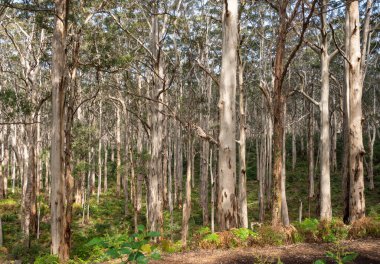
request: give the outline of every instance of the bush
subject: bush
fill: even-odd
[[[149,242],[152,238],[156,238],[160,236],[160,233],[156,232],[147,232],[144,226],[140,225],[138,228],[138,233],[129,236],[125,234],[102,238],[96,237],[86,244],[87,246],[97,248],[105,252],[102,260],[121,258],[123,259],[125,256],[127,261],[141,263],[147,263],[149,259],[159,259],[160,257],[159,253],[155,250]]]
[[[349,234],[351,238],[360,238],[367,237],[380,238],[380,222],[373,218],[369,217],[366,217],[361,219],[354,222],[351,226],[350,231],[349,229]]]
[[[297,231],[294,238],[295,242],[314,242],[318,240],[318,230],[319,222],[317,219],[311,218],[306,218],[305,220],[295,225]]]
[[[26,247],[22,240],[21,241],[13,245],[12,249],[11,250],[11,255],[12,259],[21,260],[23,264],[24,263],[33,263],[37,256],[39,256],[42,254],[46,254],[48,253],[48,249],[41,247],[43,246],[38,244],[32,243],[30,247],[31,248]]]
[[[209,227],[207,226],[203,227],[202,227],[195,233],[198,234],[201,236],[203,236],[211,233],[211,231]]]
[[[256,238],[257,240],[258,234],[250,229],[246,228],[241,228],[237,229],[234,229],[231,231],[234,236],[236,241],[239,246],[247,246],[253,243],[253,242]]]
[[[255,240],[258,244],[263,245],[273,245],[278,246],[286,244],[288,237],[288,232],[286,228],[280,227],[274,227],[266,225],[259,227],[258,237]]]
[[[171,242],[173,241],[167,240],[162,240],[160,243],[160,247],[163,252],[172,253],[180,252],[182,249],[182,245],[181,241],[177,241],[176,243]]]
[[[348,226],[345,225],[342,220],[333,218],[332,221],[320,221],[318,228],[318,236],[321,241],[330,243],[335,242],[346,239],[348,236]]]
[[[218,233],[212,233],[207,235],[200,241],[199,246],[204,249],[213,249],[218,248],[221,244],[221,239]]]
[[[58,264],[60,263],[59,260],[58,256],[52,255],[45,255],[43,256],[37,257],[35,261],[34,260],[34,264]]]
[[[370,207],[368,216],[374,219],[375,220],[380,221],[380,203],[379,203],[375,205]]]

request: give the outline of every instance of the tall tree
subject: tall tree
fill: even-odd
[[[65,120],[64,105],[66,86],[65,80],[66,60],[66,51],[65,53],[67,28],[68,0],[55,0],[55,12],[54,33],[52,43],[52,128],[51,151],[51,214],[51,235],[52,239],[51,250],[52,254],[58,255],[60,259],[64,261],[69,258],[69,253],[65,245],[65,239],[64,237],[66,225],[65,208],[66,190],[65,185],[65,174],[63,161],[64,159],[64,126]]]
[[[235,125],[236,121],[235,112],[236,80],[237,76],[237,59],[238,35],[238,0],[228,0],[224,2],[222,18],[223,24],[222,61],[220,84],[219,90],[220,90],[219,108],[220,122],[219,147],[218,174],[219,178],[218,203],[218,209],[220,229],[223,230],[233,228],[237,226],[237,198],[235,193],[236,177],[236,145],[235,140],[236,136]]]
[[[273,176],[272,174],[273,181],[272,190],[273,194],[272,199],[272,225],[277,226],[281,225],[281,182],[283,155],[284,112],[284,108],[286,96],[283,90],[283,83],[289,67],[297,52],[301,46],[305,32],[307,28],[313,13],[315,5],[317,1],[315,0],[311,2],[309,14],[305,15],[305,3],[299,0],[294,5],[290,5],[290,1],[285,0],[279,2],[277,5],[271,2],[271,6],[278,12],[279,19],[279,23],[277,35],[276,50],[274,65],[274,81],[273,104],[273,115],[274,119],[273,124],[273,129],[274,133],[273,138],[273,151],[274,155]],[[286,59],[285,60],[287,37],[289,30],[300,11],[302,6],[302,27],[297,42]],[[290,11],[290,17],[288,14],[290,6],[292,7]]]

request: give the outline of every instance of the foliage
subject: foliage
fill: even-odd
[[[210,248],[216,248],[220,246],[221,245],[221,241],[220,237],[218,233],[212,233],[207,235],[200,241],[199,245],[200,247],[205,249]]]
[[[348,237],[349,227],[344,224],[341,220],[333,218],[331,221],[320,221],[317,219],[310,219],[308,218],[303,221],[295,224],[297,231],[293,238],[295,242],[335,242],[346,239]]]
[[[350,230],[349,229],[349,234],[351,238],[360,238],[369,237],[380,238],[380,221],[370,217],[366,217],[356,221],[352,224]]]
[[[336,244],[332,251],[327,251],[325,256],[331,259],[337,264],[341,264],[350,263],[355,260],[358,256],[358,253],[349,251],[347,251],[346,247],[343,246],[339,244]],[[319,259],[318,260],[313,263],[315,264],[323,264],[327,263],[323,260]]]
[[[180,252],[182,249],[182,245],[181,241],[173,242],[169,240],[165,240],[165,239],[160,242],[160,249],[164,252],[173,253]]]
[[[377,205],[371,206],[369,211],[368,216],[378,221],[380,221],[380,203],[375,204]]]
[[[25,245],[21,239],[18,243],[15,243],[10,253],[12,258],[22,260],[23,263],[33,263],[36,257],[42,254],[48,254],[48,248],[43,248],[41,244],[31,243],[30,247],[25,246]]]
[[[211,229],[207,226],[204,226],[202,227],[195,233],[201,236],[204,236],[211,233]]]
[[[346,239],[348,236],[348,230],[349,232],[348,226],[345,225],[342,220],[334,218],[330,221],[320,221],[320,223],[318,227],[319,237],[323,242],[337,242],[337,241]]]
[[[254,240],[258,238],[258,234],[250,229],[246,228],[239,228],[237,229],[232,229],[232,233],[234,236],[236,241],[239,246],[248,246],[253,243]]]
[[[318,232],[318,227],[319,223],[318,219],[312,218],[306,218],[305,220],[299,223],[296,223],[295,226],[298,232],[297,231],[296,236],[295,238],[296,242],[312,242],[317,240]]]
[[[273,245],[277,246],[284,245],[287,241],[287,234],[285,230],[283,228],[279,227],[275,227],[268,225],[264,225],[259,228],[257,240],[256,238],[255,242],[256,242],[260,245]]]
[[[59,261],[58,256],[52,255],[45,255],[43,256],[37,257],[35,261],[34,260],[34,264],[59,264]]]
[[[150,244],[150,239],[156,238],[160,236],[160,232],[147,232],[144,226],[140,225],[138,227],[138,232],[130,236],[126,235],[111,236],[103,238],[95,237],[85,245],[96,248],[103,249],[105,254],[104,257],[106,259],[126,258],[126,262],[147,263],[149,259],[159,259],[160,255],[158,251]]]

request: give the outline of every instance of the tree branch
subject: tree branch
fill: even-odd
[[[219,86],[220,85],[219,81],[215,75],[213,75],[208,69],[207,70],[205,66],[200,63],[198,59],[196,61],[198,65],[206,74],[210,76],[215,83]]]
[[[331,23],[329,25],[332,31],[332,35],[334,43],[337,49],[342,56],[348,63],[350,66],[351,68],[352,66],[352,65],[348,58],[347,59],[346,55],[341,49],[337,43],[335,36],[335,32]]]

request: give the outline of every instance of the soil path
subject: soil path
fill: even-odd
[[[163,255],[161,260],[149,262],[155,264],[171,263],[188,264],[214,264],[245,263],[249,264],[258,263],[277,263],[277,259],[281,259],[282,263],[289,264],[295,264],[312,263],[318,259],[324,259],[328,263],[335,263],[324,256],[327,250],[332,250],[333,244],[293,244],[295,245],[256,247],[221,250],[201,250],[167,255]],[[353,263],[373,264],[380,263],[380,240],[376,239],[366,239],[364,240],[344,241],[341,244],[345,251],[352,251],[360,254]]]

